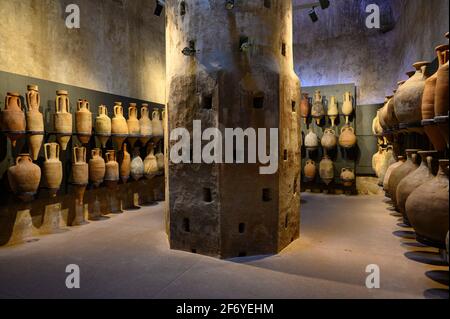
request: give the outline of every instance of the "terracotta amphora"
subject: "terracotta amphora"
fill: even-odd
[[[422,243],[429,246],[445,249],[446,243],[446,236],[449,230],[449,182],[448,178],[449,168],[449,160],[440,160],[440,169],[436,177],[416,188],[407,199],[405,209],[409,220],[415,231],[417,240]]]
[[[440,54],[439,58],[442,63],[437,72],[436,88],[435,93],[435,120],[448,146],[449,144],[449,126],[448,122],[449,108],[449,51],[448,49]],[[448,39],[448,32],[446,36]]]
[[[397,159],[397,161],[389,166],[386,172],[383,182],[383,189],[388,197],[392,197],[391,196],[389,193],[389,181],[393,171],[400,166],[403,165],[406,160],[407,159],[403,156],[398,156]]]
[[[92,114],[90,110],[90,104],[87,100],[83,100],[79,99],[77,103],[77,110],[75,115],[76,123],[76,128],[78,136],[79,141],[83,144],[88,144],[92,134],[93,123],[92,122]]]
[[[103,182],[105,177],[106,171],[106,166],[105,161],[102,156],[102,151],[98,148],[94,148],[91,153],[92,157],[89,162],[89,178],[95,187],[99,187]]]
[[[447,44],[445,49],[439,47],[436,49],[439,58],[440,66],[437,72],[436,86],[435,91],[435,116],[448,116],[449,108],[449,49]],[[448,32],[446,35],[448,39]]]
[[[434,178],[434,176],[432,173],[432,167],[433,155],[436,156],[438,151],[420,151],[418,153],[422,160],[421,164],[418,169],[417,169],[402,179],[397,188],[396,193],[396,197],[399,210],[402,214],[405,222],[408,224],[408,218],[405,210],[406,206],[406,202],[411,193],[418,187]]]
[[[385,151],[385,149],[380,146],[378,148],[378,152],[373,155],[372,160],[372,168],[376,174],[377,178],[378,177],[380,176],[380,172],[381,164],[382,164]]]
[[[355,178],[354,170],[350,168],[342,168],[340,177],[345,187],[350,187],[354,184]]]
[[[395,114],[400,124],[417,125],[422,121],[422,113],[421,108],[423,93],[425,86],[425,82],[427,78],[425,74],[426,66],[430,63],[422,61],[414,64],[414,68],[416,69],[416,73],[402,85],[398,89],[394,97],[394,104]]]
[[[159,170],[157,160],[154,154],[154,148],[150,146],[150,150],[147,156],[144,161],[144,173],[146,178],[150,179],[157,175]]]
[[[105,105],[101,105],[98,107],[98,111],[99,115],[97,116],[95,126],[96,130],[96,134],[103,148],[105,148],[110,137],[112,132],[112,127],[111,120],[108,115],[108,110],[106,106]]]
[[[304,173],[305,179],[307,182],[313,181],[315,178],[317,173],[317,169],[316,164],[313,160],[309,159],[306,162],[304,169]]]
[[[334,149],[337,145],[337,138],[334,130],[330,128],[326,128],[328,129],[325,129],[323,136],[321,140],[321,144],[323,148],[329,150]]]
[[[3,132],[8,136],[11,141],[12,146],[15,147],[17,139],[18,139],[24,136],[26,132],[26,124],[25,115],[22,108],[22,104],[19,93],[14,93],[8,92],[5,99],[5,106],[4,110],[0,113],[0,125]]]
[[[124,116],[122,104],[121,102],[116,102],[114,108],[114,117],[112,120],[112,130],[113,140],[118,144],[119,148],[121,148],[123,143],[128,136],[129,132],[128,129],[128,125],[126,120]]]
[[[119,181],[120,177],[119,165],[117,161],[116,160],[116,153],[114,150],[110,150],[105,154],[106,156],[106,172],[104,180],[108,185],[109,186],[114,186]]]
[[[311,113],[312,117],[316,120],[317,125],[320,125],[321,120],[325,115],[325,111],[323,103],[323,96],[322,98],[321,93],[318,89],[315,93],[314,101],[312,106]]]
[[[87,185],[89,181],[89,166],[86,160],[86,147],[73,147],[73,161],[72,168],[73,184],[81,186]]]
[[[393,147],[389,145],[386,149],[384,153],[380,164],[378,170],[379,170],[378,175],[379,178],[378,183],[381,186],[383,186],[383,182],[388,169],[390,166],[396,163],[396,161],[393,150]]]
[[[131,156],[127,150],[127,144],[125,143],[123,144],[122,157],[122,161],[120,167],[120,177],[123,183],[125,184],[129,180],[131,172]]]
[[[48,188],[55,191],[59,190],[62,182],[63,176],[63,172],[62,163],[60,160],[60,145],[57,143],[48,143],[44,145],[45,161],[43,165],[43,173],[46,186]]]
[[[357,139],[353,127],[347,125],[343,127],[342,126],[341,133],[339,138],[339,142],[340,146],[347,149],[352,148],[356,145]]]
[[[28,110],[26,114],[27,130],[29,134],[29,144],[31,155],[33,160],[37,160],[40,152],[44,137],[44,120],[43,115],[40,111],[40,102],[41,100],[39,91],[38,86],[34,85],[28,85],[27,89],[26,99],[28,107]]]
[[[328,107],[327,114],[331,121],[331,126],[333,127],[335,126],[335,122],[338,116],[339,116],[339,112],[338,107],[337,100],[335,96],[331,96],[330,98],[330,102],[328,105]]]
[[[319,141],[318,137],[310,127],[309,133],[305,136],[305,147],[308,149],[313,150],[317,149],[319,145]]]
[[[159,110],[155,108],[152,114],[152,123],[153,135],[156,137],[163,137],[164,135],[162,122],[160,118],[160,114]]]
[[[380,116],[380,110],[378,110],[377,113],[376,117],[373,119],[372,126],[372,132],[375,136],[379,136],[383,134],[383,129],[381,126],[379,118]]]
[[[130,105],[128,111],[128,118],[127,122],[129,134],[128,141],[130,144],[132,148],[138,139],[140,139],[135,135],[140,135],[140,123],[138,117],[138,113],[137,104],[135,103],[130,103]]]
[[[140,180],[144,175],[144,163],[142,159],[139,155],[138,149],[135,149],[132,161],[131,162],[131,177],[136,181]]]
[[[421,150],[415,149],[407,149],[406,151],[407,159],[404,163],[392,171],[389,181],[388,189],[394,206],[398,211],[399,209],[396,194],[397,196],[397,190],[398,186],[402,180],[404,178],[418,168],[418,154],[416,153]]]
[[[9,183],[13,192],[21,199],[25,201],[29,201],[36,193],[38,189],[40,183],[41,177],[41,170],[39,166],[33,163],[31,158],[29,154],[20,154],[16,159],[15,166],[10,167],[8,171],[8,177]]]
[[[153,133],[152,126],[152,122],[150,118],[150,111],[148,105],[149,104],[143,104],[141,110],[141,117],[139,122],[140,126],[141,141],[144,146],[147,144],[151,137]]]
[[[300,112],[301,118],[305,119],[304,120],[304,123],[307,123],[307,119],[309,116],[311,109],[309,98],[309,94],[307,93],[303,93],[302,96],[300,107]]]
[[[386,125],[390,130],[394,130],[398,129],[399,123],[395,113],[394,102],[393,96],[388,96],[388,100],[385,106],[385,111],[384,118]],[[401,85],[403,84],[398,84]]]
[[[165,157],[161,149],[161,145],[158,150],[157,154],[155,154],[156,160],[157,160],[158,170],[160,174],[163,174],[165,166]]]
[[[441,151],[445,151],[447,145],[445,137],[443,136],[439,127],[434,121],[427,121],[435,119],[435,95],[436,91],[437,77],[438,73],[436,72],[425,81],[425,86],[422,101],[422,118],[424,126],[424,130],[430,141],[433,145],[436,150]],[[445,62],[445,51],[448,51],[449,45],[443,45],[436,48],[437,53],[440,67],[440,69]]]
[[[56,112],[54,115],[54,127],[57,134],[57,138],[62,150],[66,151],[69,142],[72,136],[73,131],[73,127],[72,116],[70,109],[70,101],[68,96],[68,92],[64,90],[59,90],[55,93],[57,94],[55,104]]]
[[[319,172],[321,178],[324,182],[325,184],[329,185],[334,179],[334,164],[332,160],[326,155],[325,156],[320,163]]]
[[[345,116],[346,120],[346,124],[350,123],[349,122],[349,117],[352,115],[353,111],[353,97],[351,93],[349,92],[345,92],[343,99],[342,112]]]

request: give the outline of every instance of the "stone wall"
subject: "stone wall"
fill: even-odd
[[[154,5],[153,1],[139,0],[128,1],[124,0],[0,0],[0,70],[81,87],[161,103],[165,102],[165,69],[164,18],[153,16]],[[78,4],[81,12],[81,29],[68,29],[65,25],[66,14],[65,7],[72,3]]]
[[[308,10],[295,10],[294,17],[295,66],[304,86],[327,85],[341,83],[356,83],[358,87],[358,104],[369,104],[383,102],[384,96],[392,93],[397,81],[406,78],[405,72],[412,70],[412,63],[421,60],[429,60],[435,58],[434,47],[447,42],[443,34],[449,30],[449,2],[444,0],[333,0],[327,10],[316,9],[320,21],[313,24],[308,15]],[[370,30],[365,27],[366,6],[374,2],[380,6],[383,20],[392,20],[395,24],[393,30],[383,33],[378,30]],[[295,0],[293,4],[298,5],[311,2],[307,0]]]

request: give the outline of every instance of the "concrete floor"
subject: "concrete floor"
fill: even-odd
[[[295,242],[279,255],[254,258],[250,257],[224,261],[177,251],[170,251],[164,230],[162,205],[114,216],[107,220],[72,229],[66,232],[39,238],[35,241],[22,245],[0,249],[0,298],[7,298],[290,298],[448,298],[448,266],[442,265],[435,250],[418,245],[413,239],[409,239],[411,230],[401,226],[382,196],[365,196],[353,197],[303,193],[301,239]],[[68,264],[78,264],[81,271],[81,289],[70,290],[65,287],[66,274],[65,269]],[[365,286],[366,275],[365,270],[368,264],[377,264],[381,271],[381,289],[368,290]]]

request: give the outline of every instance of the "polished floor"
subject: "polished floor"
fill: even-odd
[[[163,213],[161,205],[113,216],[107,220],[96,222],[64,232],[39,238],[26,244],[0,249],[0,298],[7,298],[448,298],[448,266],[444,266],[436,250],[421,246],[414,241],[411,229],[402,227],[399,217],[392,211],[383,196],[354,196],[313,194],[305,193],[302,200],[302,236],[279,255],[243,258],[232,260],[220,260],[182,252],[169,250],[163,223]],[[66,267],[69,263],[79,265],[81,273],[81,288],[69,290],[66,286]],[[373,264],[379,266],[381,278],[380,289],[368,289],[365,284],[367,275],[366,267]]]

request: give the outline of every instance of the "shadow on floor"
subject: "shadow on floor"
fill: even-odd
[[[449,285],[449,273],[448,271],[438,270],[432,270],[434,271],[429,271],[424,274],[428,277],[428,278],[448,287]]]
[[[436,289],[429,289],[424,292],[424,297],[428,299],[449,299],[449,290],[447,289],[440,289],[434,288]]]
[[[416,236],[414,231],[408,231],[401,230],[397,231],[394,231],[393,234],[394,235],[401,238],[408,239],[416,239]]]
[[[439,253],[422,251],[412,251],[410,252],[406,252],[405,255],[408,259],[421,263],[430,265],[441,266],[446,266],[447,264],[442,258],[440,254]]]

